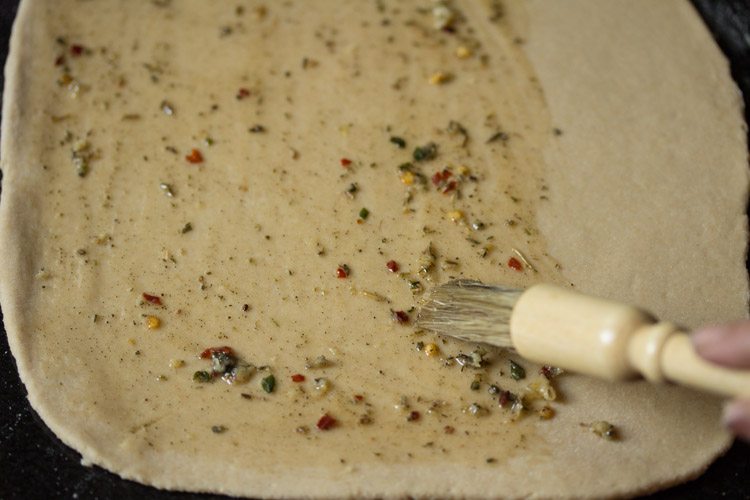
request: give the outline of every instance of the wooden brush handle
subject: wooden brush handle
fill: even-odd
[[[693,349],[689,336],[670,323],[658,323],[648,314],[636,308],[550,285],[535,285],[522,294],[515,306],[511,317],[510,328],[513,345],[522,356],[533,361],[549,364],[573,371],[611,380],[623,380],[640,375],[654,382],[670,381],[705,391],[726,396],[750,396],[750,370],[736,370],[724,368],[699,358]]]

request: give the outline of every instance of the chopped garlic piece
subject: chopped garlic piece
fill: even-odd
[[[447,217],[453,222],[457,222],[463,219],[464,217],[464,213],[460,210],[454,210],[447,213]]]
[[[472,53],[471,49],[465,46],[458,46],[455,53],[457,57],[461,59],[465,59],[471,57]]]
[[[453,78],[451,74],[439,71],[430,76],[428,80],[429,84],[434,85],[441,85],[447,83]]]
[[[173,369],[177,369],[182,367],[185,365],[185,361],[180,359],[171,359],[169,363],[169,367]]]
[[[161,324],[161,320],[158,317],[154,316],[147,316],[146,321],[147,328],[150,330],[156,329],[160,328]]]

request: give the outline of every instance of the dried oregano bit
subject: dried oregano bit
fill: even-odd
[[[403,138],[396,136],[391,136],[389,140],[390,140],[390,142],[394,144],[400,149],[404,149],[406,146],[406,142]]]
[[[264,377],[261,381],[261,387],[266,393],[270,393],[274,392],[276,384],[276,380],[273,374]]]
[[[420,162],[427,161],[434,159],[437,155],[437,146],[433,141],[422,146],[417,147],[413,152],[413,159]]]
[[[518,381],[524,379],[526,376],[526,372],[524,368],[519,364],[513,361],[514,360],[510,360],[510,372],[511,378]]]

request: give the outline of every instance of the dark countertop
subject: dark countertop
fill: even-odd
[[[39,498],[133,498],[167,500],[208,499],[225,497],[161,491],[126,480],[97,467],[82,467],[79,454],[60,442],[29,406],[24,388],[21,383],[3,330],[0,340],[0,499]],[[692,0],[732,63],[732,74],[746,97],[745,118],[750,124],[750,2],[746,0]],[[715,462],[699,479],[647,497],[652,500],[725,498],[730,499],[750,499],[750,444],[738,442],[722,457]],[[8,39],[18,0],[0,0],[0,60],[3,64],[7,55]]]

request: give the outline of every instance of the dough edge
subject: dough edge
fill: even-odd
[[[30,78],[29,69],[22,64],[30,47],[25,42],[33,16],[34,0],[22,0],[12,34],[11,48],[6,66],[5,98],[3,103],[2,144],[2,168],[6,185],[13,183],[17,188],[3,192],[0,214],[0,234],[24,235],[24,227],[21,220],[13,216],[20,207],[33,204],[34,196],[31,186],[23,182],[20,166],[24,164],[20,143],[15,141],[12,132],[12,124],[20,119],[22,112],[24,81]],[[68,429],[64,420],[46,407],[33,378],[28,372],[32,362],[31,355],[21,341],[22,334],[14,333],[7,336],[22,379],[28,391],[30,404],[63,442],[81,452],[84,461],[116,470],[125,478],[139,480],[161,488],[206,491],[186,480],[197,476],[189,466],[189,457],[170,457],[185,464],[185,474],[174,482],[150,481],[147,471],[151,464],[148,457],[135,469],[107,457],[106,451],[100,452],[96,441]],[[12,245],[7,238],[0,240],[0,254],[6,256],[6,264],[0,268],[0,295],[3,301],[6,330],[14,332],[24,332],[24,324],[21,312],[27,291],[22,285],[25,277],[33,273],[24,245]],[[343,493],[348,496],[375,495],[357,485],[356,477],[342,489],[341,482],[329,491],[324,488],[332,486],[331,479],[319,476],[320,470],[312,468],[305,475],[296,470],[285,476],[277,476],[273,478],[257,477],[258,493],[269,498],[292,494],[320,497]],[[378,494],[401,496],[408,485],[411,492],[418,496],[438,493],[429,489],[416,488],[412,478],[438,473],[440,468],[425,467],[423,472],[412,469],[394,476],[392,468],[382,467],[382,474],[389,479],[380,484],[390,484],[390,491],[377,491]],[[725,451],[732,441],[726,437],[706,462],[666,483],[636,487],[612,492],[612,497],[650,492],[694,478],[701,474],[715,458]],[[241,484],[247,484],[251,472],[244,470],[234,474],[222,468],[221,473],[227,477],[227,487],[219,492],[232,494],[247,493]],[[467,491],[458,488],[454,491],[441,490],[441,494],[465,496]],[[504,497],[521,494],[507,490]],[[154,456],[153,466],[164,458]],[[214,472],[201,469],[202,475]],[[367,473],[377,474],[381,471],[377,469]]]

